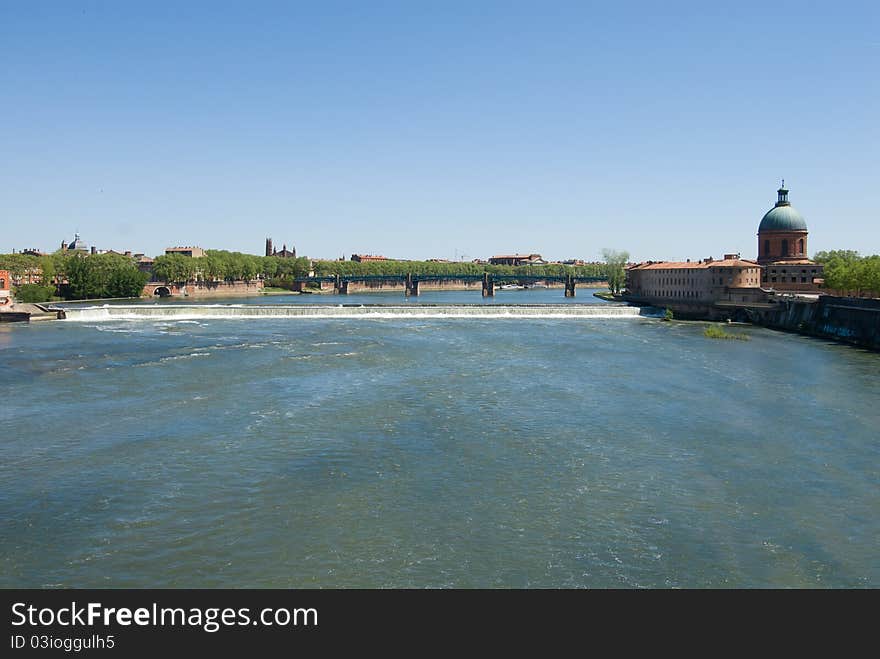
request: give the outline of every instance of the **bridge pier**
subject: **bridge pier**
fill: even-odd
[[[565,282],[565,297],[575,297],[575,279],[572,275],[568,275]]]
[[[482,283],[482,297],[494,297],[494,278],[488,273],[484,273]]]
[[[405,296],[407,297],[412,296],[420,296],[419,285],[419,280],[414,280],[412,274],[407,274],[405,281]]]

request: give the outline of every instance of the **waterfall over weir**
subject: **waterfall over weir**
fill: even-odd
[[[171,319],[176,320],[288,318],[392,319],[397,318],[501,318],[541,319],[548,318],[623,318],[656,317],[661,313],[658,309],[610,305],[477,305],[462,304],[452,305],[250,305],[169,305],[111,305],[65,308],[66,320],[77,322],[98,322],[102,321]]]

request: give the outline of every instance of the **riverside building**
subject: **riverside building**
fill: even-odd
[[[763,268],[761,283],[764,288],[787,292],[818,292],[817,279],[823,278],[823,266],[807,258],[808,229],[803,217],[791,204],[788,199],[789,190],[784,187],[784,179],[778,192],[778,199],[774,207],[763,216],[758,229],[758,262]]]
[[[5,305],[11,297],[11,278],[8,270],[0,270],[0,305]]]
[[[627,296],[660,306],[669,301],[699,305],[712,305],[719,301],[740,302],[755,302],[763,300],[766,296],[760,286],[761,266],[755,261],[741,259],[739,254],[727,254],[720,260],[709,258],[694,262],[656,262],[650,261],[632,266],[627,271]]]
[[[818,293],[818,281],[822,276],[822,266],[807,258],[807,227],[803,217],[791,206],[783,180],[776,205],[763,216],[758,229],[758,259],[754,261],[741,258],[739,254],[726,254],[722,260],[706,259],[694,262],[643,262],[627,268],[626,299],[657,306],[668,306],[686,315],[713,317],[719,315],[719,308],[735,306],[746,307],[769,306],[771,293]]]

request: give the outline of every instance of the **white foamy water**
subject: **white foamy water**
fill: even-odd
[[[65,309],[66,321],[87,322],[165,319],[179,321],[194,321],[204,319],[312,318],[364,318],[371,319],[420,318],[442,319],[447,318],[518,318],[522,319],[563,318],[623,318],[654,317],[660,314],[658,310],[624,306],[600,305],[570,305],[420,305],[416,306],[372,305],[187,305],[108,305]]]

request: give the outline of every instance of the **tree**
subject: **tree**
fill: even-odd
[[[32,303],[38,303],[50,301],[55,293],[55,287],[51,285],[31,284],[25,284],[15,289],[14,294],[15,299],[19,302]]]
[[[625,283],[626,274],[625,267],[629,258],[628,252],[624,251],[617,251],[606,248],[602,250],[602,256],[605,263],[605,273],[611,293],[615,295],[619,294]]]
[[[197,270],[197,266],[196,261],[201,261],[205,259],[196,259],[180,254],[173,253],[160,256],[155,259],[153,270],[157,279],[170,283],[185,283],[193,279]]]
[[[862,257],[855,251],[849,250],[820,251],[814,255],[814,260],[823,264],[825,284],[826,288],[852,294],[859,296],[867,294],[876,296],[880,295],[880,256],[876,255]]]
[[[120,297],[139,297],[149,276],[139,270],[132,258],[115,254],[85,255],[76,254],[69,257],[63,264],[68,283],[64,290],[68,299],[90,299]]]

